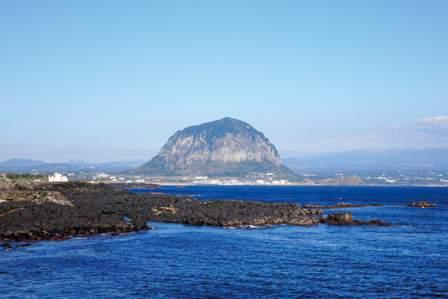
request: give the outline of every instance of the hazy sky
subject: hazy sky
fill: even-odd
[[[448,146],[448,77],[448,1],[413,0],[295,1],[166,1],[78,1],[12,1],[0,0],[0,160],[16,157],[38,158],[53,161],[73,159],[99,160],[120,160],[151,157],[177,129],[227,116],[241,118],[266,134],[283,153],[303,153],[361,149]]]

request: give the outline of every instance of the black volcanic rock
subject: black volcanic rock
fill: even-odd
[[[26,190],[14,189],[0,192],[0,244],[7,249],[11,248],[10,241],[55,240],[67,239],[76,236],[85,236],[105,233],[118,234],[141,230],[150,229],[146,221],[153,221],[185,224],[243,228],[247,227],[285,224],[300,226],[309,226],[324,223],[331,225],[368,225],[387,226],[388,224],[379,220],[362,221],[353,219],[351,213],[338,213],[322,218],[323,210],[314,208],[306,208],[290,203],[275,203],[229,200],[202,201],[187,197],[166,195],[157,193],[136,194],[119,189],[115,186],[103,184],[93,184],[77,182],[46,184],[38,185]]]
[[[358,225],[362,226],[366,225],[379,226],[388,226],[390,225],[386,222],[382,221],[378,219],[370,220],[366,221],[353,219],[352,214],[353,213],[347,212],[344,212],[340,213],[330,214],[325,218],[321,218],[320,222],[323,223],[330,225]]]
[[[147,163],[132,172],[138,174],[161,176],[182,176],[186,175],[195,176],[230,176],[239,177],[254,173],[272,173],[283,178],[298,178],[293,172],[281,164],[280,156],[274,145],[260,132],[246,122],[227,117],[222,119],[196,126],[189,127],[174,134],[162,148],[157,156]]]
[[[417,201],[419,202],[414,201],[408,205],[409,207],[422,208],[432,208],[437,207],[437,205],[431,202],[427,201]]]
[[[186,197],[172,196],[160,194],[138,194],[116,189],[116,186],[101,184],[75,183],[65,183],[40,185],[28,190],[12,190],[0,192],[0,245],[4,242],[4,246],[8,247],[8,241],[53,240],[67,239],[76,236],[83,236],[104,233],[118,234],[141,230],[148,229],[147,221],[157,221],[198,225],[203,225],[227,227],[238,227],[286,224],[302,226],[317,225],[322,211],[318,209],[304,209],[295,204],[281,203],[270,203],[239,201],[215,201],[205,202]]]
[[[336,209],[355,208],[374,207],[380,207],[384,205],[382,204],[375,203],[367,204],[363,204],[343,203],[337,203],[335,204],[327,205],[313,204],[309,204],[303,205],[303,208],[310,209]]]
[[[162,148],[158,155],[150,161],[132,172],[138,174],[161,176],[230,176],[239,177],[254,173],[272,173],[283,178],[298,178],[293,172],[281,164],[281,160],[278,152],[274,145],[260,132],[247,123],[233,118],[225,118],[196,126],[189,127],[175,133]]]

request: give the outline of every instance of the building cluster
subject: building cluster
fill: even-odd
[[[182,180],[186,182],[190,181],[190,183],[198,185],[289,185],[292,183],[287,180],[283,179],[276,179],[275,176],[268,174],[263,178],[258,177],[256,178],[247,177],[243,178],[211,178],[204,176],[199,176],[192,179],[190,178],[183,178]]]
[[[123,174],[115,175],[102,172],[82,174],[67,173],[69,174],[55,173],[47,177],[49,182],[66,182],[70,180],[76,180],[87,181],[93,183],[114,183],[137,184],[184,185],[260,185],[285,186],[297,184],[286,179],[279,177],[272,173],[253,173],[241,178],[229,177],[190,176],[180,177],[158,177],[139,175],[131,175]],[[379,173],[366,172],[364,173],[343,173],[339,172],[322,174],[307,173],[302,175],[303,179],[299,184],[304,185],[411,185],[437,185],[448,186],[448,171],[444,172],[417,173],[406,174],[399,172]],[[0,173],[0,177],[7,175]]]
[[[58,173],[54,173],[53,175],[49,175],[48,177],[48,181],[51,182],[68,182],[68,177],[62,174]]]

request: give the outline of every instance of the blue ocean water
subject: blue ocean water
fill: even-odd
[[[448,297],[448,188],[388,187],[236,187],[192,186],[183,188],[163,187],[156,192],[196,196],[200,199],[237,199],[282,202],[332,204],[339,202],[366,203],[383,203],[385,207],[349,208],[357,219],[379,218],[392,223],[392,227],[340,227],[321,225],[313,227],[280,226],[251,229],[231,229],[152,223],[154,230],[113,237],[105,235],[54,242],[42,242],[8,251],[0,250],[0,298],[87,298],[91,297],[110,298],[149,297],[172,298],[205,298],[312,297],[343,298],[358,297],[369,298]],[[404,206],[412,200],[428,200],[439,204],[437,209],[415,209]]]

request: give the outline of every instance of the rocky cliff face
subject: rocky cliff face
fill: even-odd
[[[254,172],[290,172],[287,168],[281,165],[281,160],[276,148],[264,135],[245,122],[231,118],[223,118],[223,119],[196,126],[189,127],[174,134],[162,148],[159,154],[150,161],[135,171],[137,173],[152,175],[196,175],[219,176],[242,176]]]

